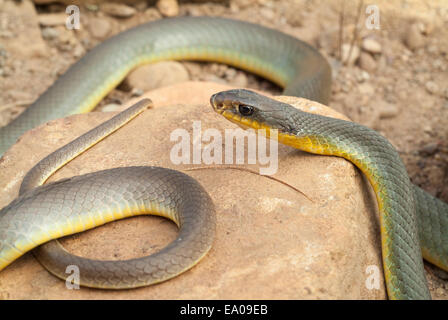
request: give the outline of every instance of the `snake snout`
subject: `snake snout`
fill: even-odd
[[[218,93],[211,95],[210,101],[211,105],[215,111],[218,111],[224,107],[224,103],[219,93]]]

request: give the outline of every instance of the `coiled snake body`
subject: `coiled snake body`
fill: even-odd
[[[22,184],[19,197],[0,211],[0,269],[4,268],[22,254],[38,246],[35,252],[41,263],[57,276],[64,278],[66,265],[73,264],[81,266],[81,285],[103,288],[130,288],[164,281],[190,268],[204,256],[212,244],[215,227],[215,219],[212,201],[203,188],[187,175],[163,168],[147,167],[118,168],[75,177],[41,186],[53,172],[143,111],[151,102],[142,101],[45,158],[28,173]],[[71,114],[89,111],[137,65],[171,59],[209,60],[223,62],[259,74],[284,87],[284,93],[327,103],[330,95],[331,71],[325,59],[312,47],[292,37],[271,29],[248,23],[228,19],[200,17],[168,19],[146,24],[119,34],[93,49],[62,76],[31,106],[13,122],[0,130],[0,155],[24,132],[44,122]],[[410,183],[407,173],[397,153],[387,140],[374,131],[353,123],[304,113],[289,106],[245,90],[235,90],[214,95],[211,100],[213,108],[229,120],[246,127],[278,129],[281,142],[309,152],[341,156],[352,162],[365,173],[375,190],[380,209],[383,261],[389,298],[430,299],[423,268],[422,252],[427,260],[448,270],[448,206]],[[124,261],[99,261],[73,256],[52,239],[82,231],[114,220],[138,214],[158,214],[177,222],[180,229],[178,238],[159,252],[148,257]]]

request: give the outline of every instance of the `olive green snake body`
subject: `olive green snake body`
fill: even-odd
[[[64,278],[66,265],[73,264],[81,267],[81,285],[103,288],[127,288],[146,285],[166,280],[190,268],[206,254],[213,242],[215,217],[211,199],[200,185],[186,175],[169,169],[149,167],[117,168],[76,177],[41,186],[54,171],[127,122],[147,107],[149,101],[142,101],[45,158],[28,173],[22,184],[19,197],[0,211],[0,271],[24,253],[40,245],[35,252],[39,260],[55,275]],[[330,100],[331,70],[325,59],[312,47],[283,33],[256,25],[228,19],[200,17],[168,19],[146,24],[124,32],[106,41],[92,50],[64,74],[21,115],[9,125],[0,129],[0,155],[24,132],[51,119],[90,110],[137,65],[163,60],[182,59],[220,61],[259,74],[286,88],[284,94],[299,96],[325,103]],[[448,206],[412,184],[397,153],[387,140],[374,131],[354,123],[303,113],[290,106],[244,90],[237,90],[215,95],[211,102],[216,111],[231,121],[247,127],[278,129],[281,142],[309,152],[340,156],[352,162],[365,173],[374,188],[379,203],[382,240],[383,263],[389,297],[396,299],[430,299],[423,267],[422,252],[427,260],[445,269],[448,265]],[[148,213],[162,215],[175,221],[181,229],[178,238],[159,252],[148,257],[123,261],[97,261],[69,255],[54,239],[132,215]],[[238,106],[251,110],[251,114],[242,115]]]

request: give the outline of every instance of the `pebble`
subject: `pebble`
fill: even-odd
[[[189,73],[181,63],[174,61],[165,61],[157,63],[142,66],[131,72],[125,80],[124,86],[134,90],[136,88],[144,91],[148,91],[154,89],[189,80]]]
[[[247,87],[248,81],[247,76],[242,72],[240,72],[230,81],[231,85],[232,85],[236,87],[243,88]]]
[[[350,44],[347,43],[342,45],[342,61],[348,65],[352,65],[358,59],[360,55],[360,50],[358,46],[354,45],[352,49],[351,50],[351,55],[350,52],[351,44]],[[350,53],[350,58],[349,56]]]
[[[106,19],[98,17],[90,20],[88,26],[89,31],[92,36],[97,39],[102,39],[106,38],[109,34],[111,30],[111,26],[109,21]]]
[[[355,75],[356,80],[361,83],[370,79],[370,77],[369,73],[363,70],[360,70],[360,72],[356,72]]]
[[[52,40],[58,38],[59,34],[58,30],[55,29],[50,27],[46,27],[41,30],[42,35],[43,39],[48,40]]]
[[[39,24],[42,26],[47,27],[55,26],[60,25],[65,25],[67,19],[67,15],[58,13],[55,14],[51,13],[53,14],[40,14],[38,17]]]
[[[147,1],[143,0],[141,1],[140,1],[134,4],[134,7],[139,11],[143,11],[147,9],[148,5]]]
[[[448,272],[439,268],[438,268],[434,266],[431,270],[437,277],[443,280],[448,280]],[[445,286],[446,289],[448,289],[448,281]]]
[[[77,44],[79,45],[76,45],[72,52],[73,52],[73,54],[75,58],[79,58],[85,54],[85,50],[83,46],[81,44]]]
[[[425,84],[425,87],[428,92],[432,94],[438,94],[439,90],[439,86],[435,82],[431,81],[427,81]]]
[[[92,4],[86,3],[85,5],[86,9],[92,12],[97,12],[99,9],[98,5],[94,4]]]
[[[274,13],[271,9],[264,7],[262,7],[259,11],[260,15],[264,17],[265,19],[269,20],[273,20],[275,18],[275,14]]]
[[[134,97],[138,97],[143,95],[144,93],[144,91],[143,90],[138,88],[134,88],[133,90],[132,88],[131,95]]]
[[[178,15],[179,13],[179,6],[177,0],[158,0],[156,4],[157,9],[158,9],[163,16],[168,17],[173,17]]]
[[[408,30],[408,31],[405,36],[405,43],[409,49],[414,50],[415,50],[424,46],[425,44],[425,39],[422,34],[421,35],[420,29],[417,24],[413,24]]]
[[[437,288],[436,291],[436,295],[440,296],[444,296],[445,294],[445,290],[441,288]]]
[[[227,82],[223,79],[219,77],[214,74],[207,74],[201,79],[204,81],[208,81],[222,84],[226,84]]]
[[[377,64],[375,60],[369,53],[363,52],[360,55],[358,63],[360,67],[361,68],[366,71],[371,72],[377,69]]]
[[[77,39],[74,35],[73,31],[69,30],[64,27],[58,27],[57,32],[58,30],[59,35],[58,36],[58,40],[59,44],[64,44],[68,45],[68,48],[77,44]]]
[[[439,147],[438,143],[428,143],[420,149],[420,152],[425,155],[429,156],[433,155],[437,152]]]
[[[421,22],[417,24],[419,29],[423,34],[427,35],[431,34],[435,27],[435,26],[432,22],[428,21],[424,23],[422,22]]]
[[[237,73],[236,69],[232,68],[227,68],[229,69],[225,70],[224,74],[226,79],[233,79],[237,74]]]
[[[370,96],[374,94],[375,93],[375,89],[374,88],[371,84],[367,83],[363,83],[358,86],[358,88],[359,92],[364,95]]]
[[[423,131],[426,133],[431,134],[433,130],[432,126],[430,125],[426,125],[423,127]]]
[[[156,9],[152,7],[149,8],[144,11],[145,20],[150,21],[161,19],[162,17],[161,13]]]
[[[131,17],[136,13],[136,9],[132,7],[128,6],[124,4],[114,3],[105,3],[101,5],[101,10],[107,14],[114,17],[123,18],[127,18]]]
[[[368,52],[376,54],[381,53],[382,49],[382,48],[381,44],[374,39],[370,38],[364,38],[362,42],[362,46],[361,46],[363,50]]]
[[[384,101],[381,101],[377,103],[378,112],[380,120],[381,119],[385,119],[392,118],[396,117],[399,113],[399,109],[398,109],[397,105],[388,103]]]
[[[441,71],[445,71],[444,68],[445,64],[441,59],[437,59],[433,61],[432,66],[435,69],[440,69]]]
[[[429,53],[436,55],[440,52],[438,52],[438,47],[435,45],[431,45],[427,47],[428,54]]]

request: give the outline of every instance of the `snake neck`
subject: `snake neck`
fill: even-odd
[[[420,251],[419,235],[414,197],[414,192],[405,167],[395,148],[382,136],[374,130],[352,122],[301,112],[295,112],[290,118],[292,123],[301,124],[289,132],[279,132],[278,137],[280,142],[298,149],[315,154],[336,156],[344,158],[351,162],[365,174],[373,188],[377,199],[380,216],[380,221],[383,262],[384,271],[387,282],[394,285],[387,287],[389,297],[393,299],[409,299],[430,298],[429,290],[424,275],[422,257]],[[403,250],[407,247],[413,250]],[[407,259],[399,259],[400,256]],[[402,227],[407,224],[407,228]]]

